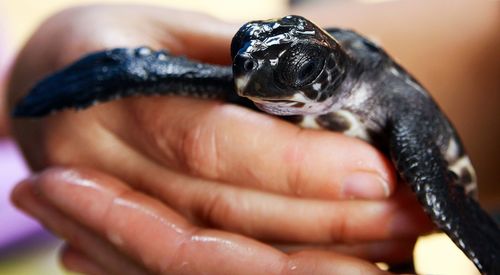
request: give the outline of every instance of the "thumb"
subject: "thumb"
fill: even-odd
[[[230,51],[231,40],[241,25],[237,23],[231,23],[225,22],[213,17],[203,14],[190,12],[183,16],[181,22],[177,22],[175,26],[169,25],[165,25],[178,39],[181,43],[183,49],[176,49],[180,54],[184,54],[191,58],[205,62],[219,64],[228,64],[231,62]],[[170,13],[174,10],[169,10],[164,13]],[[177,52],[172,49],[174,54]]]

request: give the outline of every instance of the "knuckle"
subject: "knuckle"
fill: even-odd
[[[304,168],[304,161],[306,154],[305,149],[301,141],[304,132],[303,129],[298,129],[297,133],[295,138],[292,138],[290,143],[285,152],[285,156],[287,165],[286,170],[286,186],[289,192],[297,196],[302,196],[304,191],[304,186],[303,185],[305,181]]]
[[[101,226],[100,230],[105,233],[106,238],[112,243],[117,246],[121,246],[125,244],[122,242],[127,242],[127,236],[124,237],[116,234],[125,231],[120,227],[127,222],[122,220],[118,222],[116,217],[122,217],[121,215],[117,215],[117,213],[123,213],[123,209],[118,209],[124,206],[123,201],[130,201],[133,196],[134,190],[127,188],[123,188],[122,190],[118,191],[110,201],[104,206],[103,211],[100,218],[103,222],[100,226]]]
[[[331,233],[330,238],[332,242],[342,242],[348,240],[349,236],[348,237],[349,233],[348,225],[346,220],[346,216],[344,213],[340,213],[342,214],[336,216],[336,218],[332,219],[329,226],[329,230]]]
[[[217,178],[221,169],[220,168],[219,144],[217,135],[215,130],[203,125],[197,125],[191,128],[186,131],[179,142],[182,143],[178,147],[180,151],[180,159],[183,160],[185,167],[190,174],[197,175],[202,175],[209,178]]]
[[[147,125],[140,128],[140,137],[136,139],[141,141],[141,145],[146,149],[149,156],[160,162],[165,164],[169,167],[194,175],[212,179],[218,177],[224,168],[221,161],[222,157],[221,150],[223,135],[219,134],[221,132],[214,123],[215,118],[204,111],[198,113],[185,116],[169,113],[167,117],[158,116],[158,106],[153,106],[150,108],[144,108],[144,104],[151,104],[151,101],[145,100],[133,107],[134,117],[138,125]],[[172,98],[165,101],[161,104],[167,104],[161,108],[168,108],[176,104],[176,99]]]
[[[188,171],[192,174],[196,174],[200,169],[203,169],[203,165],[206,164],[204,161],[207,157],[204,153],[203,142],[201,139],[201,135],[202,131],[201,126],[197,126],[191,128],[186,131],[180,140],[180,146],[178,146],[180,152],[181,158]]]

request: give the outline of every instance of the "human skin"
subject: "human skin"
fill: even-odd
[[[41,220],[45,226],[66,240],[70,245],[63,252],[62,261],[69,269],[87,274],[277,274],[386,274],[369,262],[341,254],[334,250],[311,249],[289,254],[284,253],[275,248],[244,236],[220,230],[197,227],[157,199],[134,190],[128,185],[101,173],[83,169],[77,171],[52,168],[36,177],[26,180],[16,187],[13,197],[16,204],[29,214]],[[363,251],[374,250],[380,253],[387,253],[383,249],[393,250],[398,244],[401,248],[410,243],[399,242],[381,242],[376,245],[358,245],[339,252],[363,256]]]
[[[172,97],[132,98],[99,105],[80,112],[66,111],[38,120],[12,120],[13,132],[32,168],[39,172],[51,166],[66,167],[48,170],[20,185],[13,194],[13,202],[68,241],[70,247],[62,256],[70,269],[94,268],[95,272],[130,274],[147,271],[181,273],[178,269],[211,270],[216,274],[242,272],[240,252],[253,254],[245,264],[253,272],[258,267],[301,273],[341,272],[331,266],[359,269],[363,274],[380,272],[372,265],[355,257],[371,261],[401,262],[410,259],[414,238],[430,229],[430,223],[409,191],[397,184],[395,174],[386,158],[366,143],[334,133],[301,129],[277,118],[220,102]],[[114,6],[93,6],[64,11],[45,22],[22,50],[11,72],[9,91],[9,108],[41,77],[75,60],[85,53],[104,48],[146,45],[155,48],[167,48],[173,53],[212,63],[228,64],[230,39],[238,27],[201,15],[157,8]],[[182,246],[166,245],[176,240],[170,231],[180,227]],[[173,260],[173,264],[162,265],[166,256],[185,255]],[[191,251],[205,245],[207,250],[197,253],[181,253],[183,249]],[[296,269],[287,270],[297,259],[300,263]],[[217,261],[231,256],[236,261]]]
[[[0,138],[6,136],[8,132],[8,116],[6,110],[7,109],[6,104],[5,96],[6,90],[5,86],[6,78],[5,73],[6,75],[6,67],[8,66],[8,62],[9,58],[6,40],[5,37],[5,33],[3,33],[4,27],[3,17],[0,21]]]
[[[4,81],[5,83],[4,77],[0,71],[0,138],[5,138],[8,134],[8,116],[6,111],[7,107],[4,105],[6,105],[5,100],[3,100],[5,97],[5,89],[3,86]]]

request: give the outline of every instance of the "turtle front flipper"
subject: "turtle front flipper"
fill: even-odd
[[[164,51],[153,51],[148,48],[142,47],[134,49],[119,48],[93,53],[84,57],[76,62],[42,80],[19,102],[14,111],[13,115],[17,117],[34,117],[43,116],[56,111],[68,108],[82,109],[99,102],[104,102],[118,98],[136,95],[168,94],[207,98],[219,98],[234,97],[234,87],[231,67],[199,63],[183,57],[172,56]]]
[[[474,263],[483,274],[500,274],[500,229],[493,219],[489,216],[471,196],[467,195],[464,186],[458,182],[457,176],[449,170],[448,164],[436,142],[429,132],[421,130],[427,125],[416,124],[414,118],[408,119],[404,117],[396,120],[391,127],[390,149],[392,158],[402,178],[408,182],[426,211],[431,217],[435,224],[451,238],[455,243]]]

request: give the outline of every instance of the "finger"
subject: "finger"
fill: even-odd
[[[110,13],[116,13],[115,22],[116,23],[115,30],[123,32],[123,36],[130,38],[130,33],[135,34],[135,46],[144,45],[166,48],[175,55],[184,55],[197,60],[213,63],[224,63],[228,64],[231,62],[230,49],[231,40],[234,35],[240,26],[240,24],[228,23],[206,14],[193,11],[182,11],[182,15],[179,15],[179,10],[162,7],[142,6],[133,5],[111,6],[102,6],[98,5],[90,8],[91,10],[86,12],[90,16],[102,21],[109,21]],[[138,19],[132,20],[132,22],[123,22],[123,18],[137,18],[138,13],[140,15]],[[146,37],[149,41],[143,41]],[[101,39],[107,41],[110,39]]]
[[[390,274],[381,270],[372,265],[355,258],[351,258],[345,255],[329,253],[321,251],[306,251],[300,252],[291,256],[291,260],[288,266],[291,274]]]
[[[69,242],[72,246],[76,247],[85,254],[98,265],[105,268],[105,274],[126,274],[135,275],[148,274],[145,270],[131,260],[120,253],[111,245],[87,229],[76,222],[68,218],[63,214],[45,202],[36,194],[33,185],[33,179],[24,181],[16,186],[12,194],[13,202],[24,211],[33,216],[43,223],[47,228]]]
[[[83,274],[96,275],[106,275],[110,272],[102,268],[92,260],[83,253],[77,249],[66,244],[61,251],[61,262],[65,268],[71,271]]]
[[[185,55],[191,58],[207,62],[230,63],[230,43],[239,26],[235,24],[227,23],[205,14],[191,11],[183,11],[181,16],[179,10],[162,7],[135,5],[89,5],[87,6],[67,9],[52,17],[44,23],[34,37],[39,40],[45,40],[37,36],[50,34],[67,39],[62,41],[67,48],[64,53],[58,52],[57,65],[62,65],[70,63],[86,52],[101,50],[105,48],[148,46],[157,49],[164,48],[177,55]],[[66,34],[70,29],[73,35],[69,39]],[[96,32],[96,26],[100,27]]]
[[[157,177],[148,179],[148,184],[141,187],[149,193],[160,198],[186,217],[198,224],[207,225],[250,236],[261,240],[270,241],[331,243],[336,242],[369,241],[402,238],[412,238],[430,231],[434,227],[412,193],[408,188],[400,188],[394,196],[384,201],[331,201],[302,199],[256,191],[189,177],[159,169],[153,173]],[[90,178],[94,181],[100,182],[99,176],[87,170],[74,171],[84,178]]]
[[[292,242],[323,243],[384,240],[398,238],[413,238],[430,230],[432,226],[413,195],[402,190],[394,197],[386,201],[333,201],[307,200],[287,197],[234,187],[173,174],[158,173],[159,177],[150,184],[157,188],[148,190],[151,194],[160,197],[172,207],[196,223],[243,234],[262,240],[277,242]],[[88,169],[54,170],[43,174],[37,187],[43,193],[50,197],[69,204],[73,202],[72,193],[78,193],[79,182],[86,182],[101,185],[109,181],[109,177]],[[58,186],[61,182],[74,187],[64,189]]]
[[[235,106],[213,102],[180,98],[158,98],[153,101],[143,98],[128,102],[132,109],[116,120],[110,121],[103,117],[101,121],[110,132],[116,132],[124,146],[123,154],[134,154],[131,148],[139,148],[135,154],[144,154],[160,165],[166,166],[181,172],[208,179],[220,181],[256,189],[297,196],[329,199],[362,198],[380,199],[388,197],[394,191],[396,182],[392,167],[382,154],[364,142],[338,134],[324,131],[302,130],[284,121]],[[138,167],[152,167],[145,159],[143,165],[123,163],[120,167],[113,166],[127,181],[137,182]],[[161,108],[161,117],[157,114]],[[112,163],[111,155],[108,162]]]
[[[147,15],[156,26],[172,33],[179,42],[174,44],[175,48],[168,43],[162,42],[165,46],[171,49],[173,53],[182,54],[197,60],[212,63],[220,63],[229,64],[231,61],[230,49],[231,41],[241,24],[229,23],[203,13],[193,12],[192,11],[184,12],[182,16],[178,16],[178,10],[162,8],[149,8],[151,15]],[[158,32],[157,41],[164,41],[164,32]],[[199,46],[201,42],[204,46]],[[156,24],[160,22],[163,24]]]
[[[336,274],[334,270],[349,268],[363,271],[367,274],[376,274],[380,271],[369,263],[329,253],[319,256],[300,253],[289,257],[266,245],[238,235],[220,231],[196,228],[181,217],[153,199],[136,192],[112,178],[98,184],[89,180],[70,183],[56,179],[54,172],[49,172],[39,178],[36,186],[51,186],[56,189],[47,194],[43,188],[39,189],[42,196],[74,219],[94,230],[114,244],[119,249],[139,260],[153,272],[166,272],[192,274],[202,271],[211,274],[276,274],[284,271],[307,270]],[[63,194],[72,197],[70,201],[60,199]]]
[[[363,259],[372,262],[384,262],[393,264],[396,263],[405,263],[412,260],[413,256],[413,250],[416,239],[407,239],[403,240],[391,240],[366,243],[342,244],[275,244],[272,246],[284,252],[289,254],[307,250],[328,251]]]

